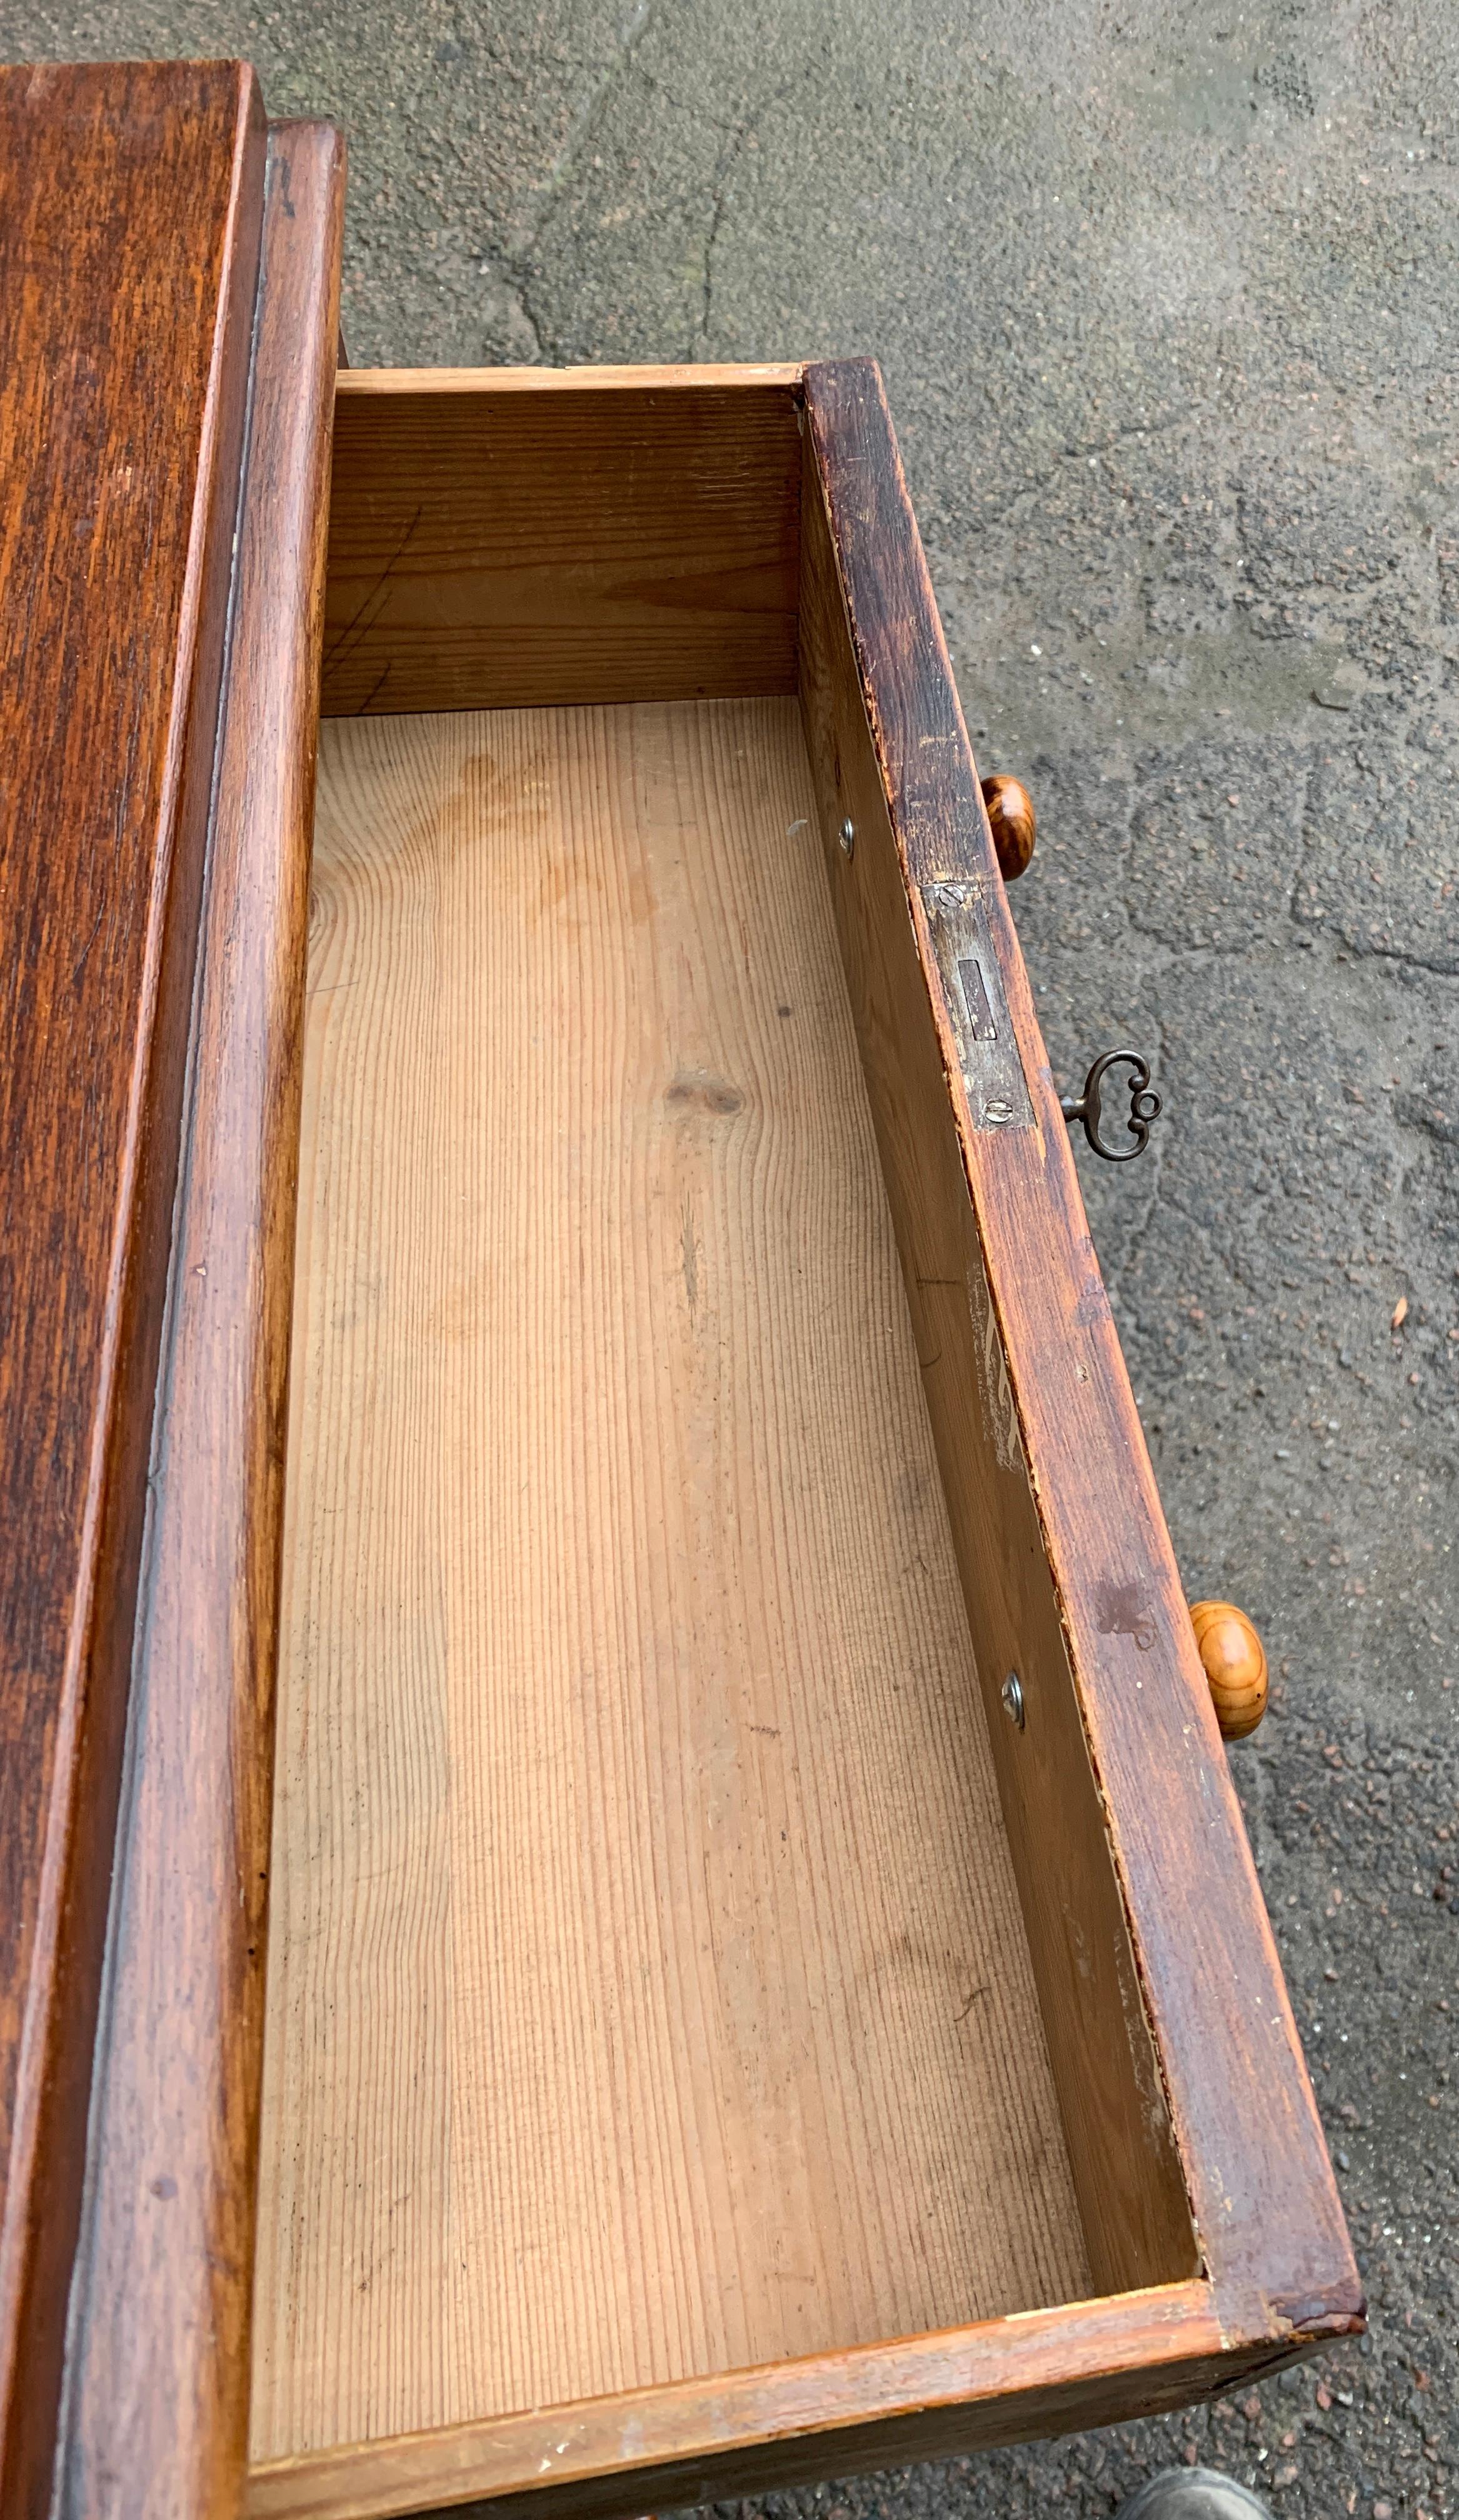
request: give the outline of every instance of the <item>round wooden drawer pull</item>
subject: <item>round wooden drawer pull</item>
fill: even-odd
[[[1222,1736],[1230,1741],[1251,1733],[1260,1724],[1267,1705],[1268,1680],[1265,1653],[1255,1630],[1244,1612],[1230,1603],[1211,1599],[1190,1605],[1196,1639]]]
[[[1009,775],[997,775],[981,780],[981,793],[988,817],[999,868],[1005,881],[1012,881],[1026,871],[1033,853],[1037,823],[1029,794],[1019,780]]]

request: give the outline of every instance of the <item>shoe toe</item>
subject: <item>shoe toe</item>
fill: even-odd
[[[1121,2508],[1117,2520],[1272,2520],[1268,2508],[1255,2495],[1233,2479],[1206,2469],[1185,2467],[1168,2470],[1147,2481]]]

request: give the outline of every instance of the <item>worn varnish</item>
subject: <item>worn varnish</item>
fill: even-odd
[[[327,729],[318,820],[301,1178],[252,2441],[256,2460],[710,2375],[1084,2295],[1089,2281],[819,852],[799,714],[790,699],[388,719]]]
[[[19,2516],[46,2506],[66,2303],[76,2223],[173,1188],[259,248],[266,135],[252,72],[235,64],[0,70],[0,775],[5,787],[0,920],[7,957],[0,1018],[0,2507]]]
[[[263,248],[238,563],[205,895],[179,1202],[152,1464],[129,1739],[92,2120],[88,2190],[72,2313],[58,2514],[221,2515],[237,2507],[246,2458],[285,1409],[291,1324],[304,946],[344,172],[342,141],[329,125],[280,124],[270,130]]]

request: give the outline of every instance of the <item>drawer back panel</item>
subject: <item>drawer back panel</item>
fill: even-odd
[[[324,716],[660,698],[770,695],[796,691],[800,458],[796,369],[764,369],[721,382],[707,369],[686,384],[671,371],[565,371],[546,380],[532,372],[356,372],[341,375],[337,407],[322,703]]]

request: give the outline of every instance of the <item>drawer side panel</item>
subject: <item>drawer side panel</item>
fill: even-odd
[[[807,371],[806,397],[819,508],[854,656],[862,731],[841,753],[843,778],[852,762],[884,892],[874,934],[859,916],[845,919],[854,953],[900,966],[900,1026],[889,1040],[889,1010],[869,1007],[868,1073],[928,1071],[933,1051],[946,1079],[924,1171],[905,1134],[891,1154],[904,1211],[968,1196],[968,1220],[952,1255],[976,1233],[1037,1522],[1008,1485],[1010,1565],[1036,1546],[1063,1630],[1077,1707],[1198,2236],[1231,2344],[1324,2319],[1360,2320],[1361,2291],[1322,2134],[1088,1226],[1020,950],[997,874],[978,780],[876,365],[854,361]],[[946,879],[980,879],[1038,1127],[979,1131],[970,1113],[920,894]],[[1073,2018],[1062,2027],[1052,1975],[1049,2038],[1062,2048],[1066,2124],[1096,2244],[1118,2251],[1118,2226],[1100,2209],[1098,2182],[1154,2177],[1162,2195],[1161,2228],[1173,2247],[1180,2222],[1128,2002],[1123,2115],[1102,2125],[1083,2090],[1105,2033],[1076,1968]],[[1005,1808],[1024,1864],[1036,1955],[1055,1866],[1069,1867],[1053,1900],[1071,1938],[1103,1899],[1095,1876],[1070,1854],[1084,1822],[1037,1762],[1071,1712],[1046,1608],[1040,1608],[1039,1671],[1023,1735],[1005,1727],[1005,1753],[1020,1763]],[[929,1380],[950,1502],[967,1474],[968,1422]],[[836,729],[817,694],[812,641],[806,703],[822,767],[822,818],[836,816]],[[834,606],[811,554],[806,593],[835,651]],[[913,1124],[889,1107],[884,1145]],[[908,982],[907,920],[921,974]]]
[[[816,462],[808,449],[803,548],[802,698],[833,900],[918,1345],[919,1355],[1074,2176],[1097,2285],[1113,2292],[1191,2273],[1195,2243],[1069,1665],[1068,1651],[1030,1484],[1023,1429],[962,1160],[950,1074],[967,1085],[957,1034],[938,1040],[904,877],[870,731]],[[977,893],[984,953],[997,964],[996,1021],[1007,1035],[1006,992],[992,917],[1000,884],[990,856],[940,868],[935,893]],[[1017,1044],[1003,1041],[999,1096],[1025,1119],[998,1133],[1040,1143]],[[1018,1672],[1028,1713],[1024,1731],[1013,1731],[999,1696],[1008,1672]],[[849,859],[836,837],[848,818],[856,835]]]

